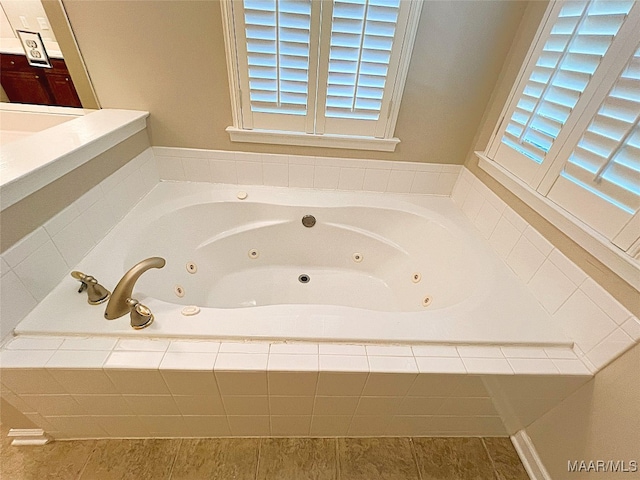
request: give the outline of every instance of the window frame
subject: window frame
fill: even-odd
[[[241,0],[220,0],[222,17],[233,124],[226,129],[232,142],[245,142],[350,149],[393,152],[400,139],[393,136],[398,116],[403,92],[409,70],[409,66],[423,4],[423,0],[414,0],[407,2],[406,23],[402,26],[399,21],[396,41],[400,41],[395,75],[390,71],[385,88],[383,107],[380,113],[380,119],[374,135],[359,135],[357,127],[349,134],[327,133],[309,133],[309,122],[307,121],[305,131],[290,131],[253,128],[243,115],[243,106],[249,104],[248,92],[241,92],[241,77],[238,46],[236,42],[235,28],[239,28],[235,22],[234,5],[242,5]],[[323,122],[318,120],[326,92],[318,89],[317,107],[306,116],[312,118],[322,132]],[[310,80],[320,85],[327,82],[321,73],[327,68],[320,65],[317,79],[310,73]],[[320,47],[319,62],[328,61],[328,48]],[[332,13],[332,3],[329,8],[325,8],[320,13],[323,23]],[[330,27],[325,29],[325,35],[330,36]],[[309,0],[315,3],[325,3],[317,0]],[[328,38],[321,37],[319,44]],[[314,27],[312,22],[311,30],[313,35]]]
[[[525,156],[513,150],[513,154],[500,156],[500,152],[510,148],[502,143],[502,137],[534,66],[563,2],[555,1],[549,5],[510,92],[484,152],[475,152],[479,160],[479,167],[524,201],[539,214],[601,261],[635,288],[640,290],[640,211],[632,215],[618,233],[607,237],[566,209],[554,202],[550,197],[558,196],[558,187],[554,195],[548,196],[563,179],[560,175],[571,153],[594,117],[609,91],[638,45],[637,33],[640,29],[640,5],[635,5],[596,71],[542,162],[538,164],[530,159],[530,167],[521,167],[524,162],[514,154]],[[598,205],[598,200],[586,192],[575,194],[579,188],[566,179],[567,195],[577,195],[582,202]]]

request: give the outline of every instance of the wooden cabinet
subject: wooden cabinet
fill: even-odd
[[[59,59],[51,59],[53,68],[31,67],[24,55],[0,54],[0,82],[8,97],[11,102],[74,107],[82,106],[64,61]]]

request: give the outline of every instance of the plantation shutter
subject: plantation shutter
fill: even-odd
[[[398,141],[392,137],[421,8],[422,1],[382,0],[226,0],[222,4],[225,17],[233,20],[226,32],[232,32],[233,44],[227,43],[227,54],[236,60],[230,71],[235,130],[256,130],[255,140],[262,132],[274,140],[273,131],[292,133],[327,134],[327,147],[345,143],[341,137],[367,137],[394,140],[389,143],[375,141],[376,146],[395,145]],[[369,147],[375,143],[364,143],[362,138],[353,138],[355,145]],[[292,140],[295,135],[290,135],[283,143]]]
[[[325,4],[333,7],[325,12],[323,19],[330,20],[329,38],[323,38],[320,66],[322,83],[319,89],[319,102],[324,108],[318,112],[317,133],[329,133],[383,137],[393,89],[393,82],[397,74],[403,38],[409,7],[399,0],[336,0]]]
[[[343,0],[335,2],[333,10],[333,18],[331,28],[329,72],[325,113],[327,117],[375,120],[379,118],[398,16],[399,0],[385,1],[380,0],[365,2]]]
[[[627,224],[640,207],[640,46],[621,73],[570,155],[558,179],[548,193],[548,197],[611,239]]]
[[[634,4],[633,0],[617,1],[595,0],[562,2],[557,5],[554,19],[542,34],[542,41],[533,56],[534,60],[525,73],[523,84],[518,88],[519,93],[505,119],[504,126],[498,137],[500,141],[492,154],[494,159],[528,184],[540,179],[540,166],[544,163],[566,124],[571,122],[570,118],[577,108],[582,95],[592,83],[591,90],[597,87],[599,79],[606,74],[606,65],[600,72],[606,54],[620,30]]]
[[[244,9],[235,9],[237,45],[239,57],[246,58],[247,69],[239,69],[242,89],[243,122],[244,128],[260,128],[299,131],[313,131],[313,122],[307,122],[308,113],[314,113],[314,101],[315,91],[310,91],[314,84],[317,58],[317,40],[312,37],[313,22],[318,23],[318,5],[308,0],[243,0]]]

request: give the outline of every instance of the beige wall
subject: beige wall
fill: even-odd
[[[605,473],[567,473],[567,461],[614,460],[637,461],[640,470],[640,383],[638,377],[640,370],[640,345],[637,345],[597,374],[595,379],[582,387],[556,407],[531,424],[526,430],[551,477],[555,480],[612,479],[640,479],[640,472],[619,474]]]
[[[385,153],[231,143],[225,130],[232,122],[220,8],[218,1],[133,1],[125,2],[64,0],[65,7],[102,108],[131,108],[151,111],[149,127],[152,145],[214,149],[385,159],[425,162],[462,163],[468,150],[527,2],[479,1],[426,1],[424,7],[396,131],[402,142],[394,153]]]
[[[542,1],[530,3],[522,19],[522,24],[515,38],[491,97],[477,130],[476,136],[468,153],[465,165],[503,200],[550,241],[561,251],[618,300],[636,315],[640,315],[640,298],[636,290],[607,267],[555,227],[485,172],[478,167],[478,160],[473,151],[484,151],[495,127],[533,39],[547,6],[547,2]]]

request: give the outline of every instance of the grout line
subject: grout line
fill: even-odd
[[[258,441],[257,456],[256,469],[254,477],[257,480],[259,471],[261,455],[261,448],[264,436],[257,439],[259,440]]]
[[[172,463],[171,466],[167,480],[171,480],[176,462],[181,449],[184,438],[180,438],[179,440],[179,444],[177,449]]]
[[[419,480],[423,480],[423,479],[419,463],[418,461],[417,452],[415,448],[414,442],[412,437],[408,437],[409,442],[410,444],[410,448],[418,474],[418,476]]]
[[[484,440],[484,437],[480,437],[480,440],[487,456],[491,464],[494,475],[497,480],[500,480],[500,477],[498,475],[497,469],[496,469],[494,460],[493,459]]]
[[[81,480],[84,473],[88,464],[90,459],[97,447],[97,440],[94,440],[94,444],[93,447],[87,456],[83,466],[80,471],[78,475],[77,480]],[[54,438],[54,442],[56,441]]]
[[[336,470],[336,478],[337,480],[341,480],[341,468],[340,464],[339,445],[338,443],[340,438],[336,437],[334,439],[335,454]]]

